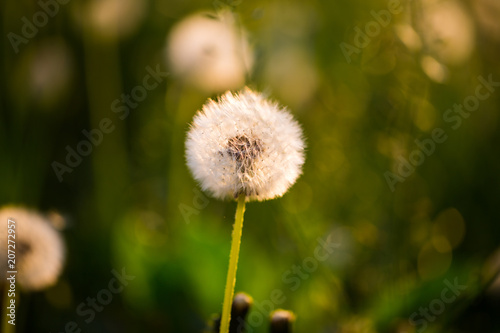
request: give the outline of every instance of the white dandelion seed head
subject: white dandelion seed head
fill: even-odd
[[[8,206],[0,209],[0,268],[3,273],[12,270],[7,266],[8,262],[8,239],[15,241],[15,261],[17,273],[16,280],[20,287],[26,290],[40,290],[55,284],[62,270],[65,256],[65,248],[63,240],[59,232],[54,229],[48,219],[37,212],[14,206]],[[15,220],[15,239],[8,237],[8,219]]]
[[[221,92],[233,89],[238,89],[244,86],[246,77],[253,64],[253,56],[244,31],[236,26],[234,14],[229,11],[222,11],[216,14],[199,13],[189,16],[173,27],[167,41],[167,57],[172,73],[188,84],[207,92]]]
[[[286,109],[268,100],[263,95],[246,88],[238,93],[227,92],[217,101],[209,100],[195,116],[186,141],[186,153],[187,163],[195,179],[199,181],[203,189],[208,191],[216,198],[234,198],[242,193],[246,195],[248,200],[265,200],[282,196],[300,175],[304,159],[305,145],[301,128]]]
[[[465,63],[470,57],[474,49],[475,43],[475,28],[474,23],[470,15],[461,3],[455,0],[427,0],[422,3],[422,18],[420,19],[423,41],[431,56],[435,58],[446,65],[456,66]]]

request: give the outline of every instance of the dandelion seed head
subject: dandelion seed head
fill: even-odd
[[[246,76],[253,64],[253,56],[244,31],[238,28],[236,24],[234,14],[229,11],[222,11],[216,14],[199,13],[188,16],[173,27],[167,41],[167,56],[171,72],[184,82],[205,92],[221,92],[232,89],[238,89],[244,86]]]
[[[203,189],[208,191],[216,198],[235,198],[241,193],[245,194],[248,200],[264,200],[282,196],[300,175],[304,159],[304,142],[301,128],[286,109],[267,99],[262,95],[247,88],[237,93],[227,92],[217,101],[209,100],[195,116],[186,141],[186,153],[187,163],[195,179],[199,181]]]
[[[430,55],[446,65],[456,66],[465,63],[470,57],[474,49],[475,41],[475,28],[473,20],[467,11],[460,2],[455,0],[439,1],[427,0],[422,3],[422,16],[420,24],[422,27],[422,35],[424,43],[430,54]]]
[[[40,290],[55,284],[62,270],[65,254],[65,247],[60,233],[54,229],[46,217],[34,211],[19,207],[11,206],[0,208],[0,252],[1,256],[0,269],[4,272],[11,270],[7,265],[8,251],[8,239],[10,239],[15,242],[15,267],[17,271],[16,281],[24,290]],[[15,221],[15,239],[8,236],[8,219]]]

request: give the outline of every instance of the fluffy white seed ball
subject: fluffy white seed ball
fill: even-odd
[[[461,65],[469,59],[475,45],[475,30],[474,23],[469,14],[459,1],[452,0],[434,1],[428,0],[423,2],[421,23],[423,40],[431,56],[445,64],[454,66]]]
[[[186,153],[187,163],[195,179],[199,181],[203,189],[208,191],[216,198],[234,198],[243,193],[247,196],[247,200],[264,200],[282,196],[301,174],[301,169],[304,162],[304,151],[305,145],[301,128],[286,109],[268,100],[262,95],[247,88],[238,93],[227,92],[217,101],[209,100],[195,116],[186,141]]]
[[[228,11],[223,11],[217,14],[201,13],[194,14],[184,19],[171,29],[167,43],[167,55],[170,68],[173,74],[186,83],[199,89],[210,93],[242,88],[245,83],[246,76],[253,64],[253,57],[244,32],[236,26],[234,14]]]
[[[54,229],[46,217],[38,213],[23,208],[10,206],[0,209],[0,270],[4,273],[13,269],[7,267],[8,263],[8,239],[15,241],[15,249],[9,248],[15,251],[15,270],[17,270],[16,281],[24,290],[40,290],[55,284],[62,270],[65,254],[65,247],[60,233]],[[8,238],[8,219],[15,220],[15,239],[11,237]]]

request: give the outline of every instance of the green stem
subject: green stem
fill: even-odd
[[[235,221],[232,234],[232,238],[229,265],[226,283],[223,307],[220,330],[220,333],[228,333],[230,320],[232,301],[234,292],[234,288],[236,280],[236,275],[242,231],[243,223],[243,217],[245,209],[245,194],[240,194],[238,198],[238,203],[235,217]]]
[[[3,316],[2,321],[2,328],[1,332],[8,333],[15,333],[15,326],[8,323],[10,317],[7,316],[7,313],[3,313],[3,310],[2,312]],[[8,293],[9,288],[6,286],[4,286],[4,292],[2,305],[2,309],[6,309],[8,307],[10,300]]]

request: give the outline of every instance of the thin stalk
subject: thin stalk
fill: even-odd
[[[220,333],[228,333],[230,320],[232,302],[236,278],[237,265],[239,256],[243,223],[243,219],[245,208],[245,194],[240,194],[238,198],[238,203],[235,217],[235,221],[233,229],[229,265],[225,290],[222,315],[221,320]]]

